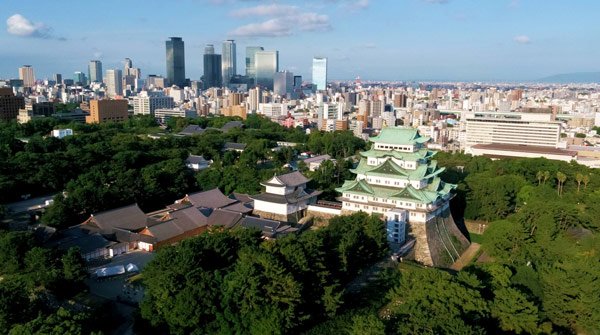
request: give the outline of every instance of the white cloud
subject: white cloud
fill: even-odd
[[[230,36],[243,37],[275,37],[288,36],[293,34],[297,31],[327,31],[331,29],[331,25],[328,16],[311,12],[298,12],[297,7],[292,11],[282,12],[280,6],[274,9],[269,6],[255,6],[257,7],[247,8],[242,14],[243,17],[248,12],[263,13],[262,16],[274,16],[272,18],[262,22],[248,24],[239,27],[228,33]],[[239,16],[239,10],[232,13],[232,16],[235,12]],[[295,7],[293,6],[282,6],[285,7]],[[265,9],[268,7],[272,9]]]
[[[356,0],[358,1],[354,1],[351,5],[352,8],[359,9],[365,9],[369,7],[369,0]]]
[[[271,4],[269,5],[261,5],[253,7],[243,8],[234,11],[230,13],[232,16],[239,17],[268,16],[285,16],[293,14],[298,12],[298,7],[296,6],[275,4]]]
[[[516,42],[520,44],[530,44],[531,42],[530,38],[528,36],[524,35],[518,35],[513,38],[513,40]]]
[[[8,18],[6,22],[7,26],[7,32],[12,35],[24,37],[49,38],[51,37],[50,34],[51,29],[42,23],[35,23],[29,20],[23,16],[19,14],[14,14]]]

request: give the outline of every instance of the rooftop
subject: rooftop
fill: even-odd
[[[377,142],[400,145],[411,145],[417,143],[426,143],[431,139],[428,137],[424,137],[420,135],[417,129],[410,127],[400,127],[390,127],[381,129],[379,135],[369,138],[369,141],[373,142]]]

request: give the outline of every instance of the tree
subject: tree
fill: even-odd
[[[536,175],[538,182],[538,186],[541,185],[542,180],[544,177],[544,175],[543,171],[538,171]]]
[[[579,193],[581,184],[583,180],[583,175],[581,173],[577,173],[575,178],[577,183],[577,193]]]
[[[550,178],[550,172],[548,171],[544,171],[543,174],[543,181],[545,185],[546,181]]]
[[[557,182],[558,195],[561,196],[562,196],[563,191],[563,187],[565,180],[566,182],[567,177],[565,174],[559,171],[556,176],[557,180],[558,184]]]
[[[494,291],[494,299],[490,306],[491,315],[499,321],[500,329],[509,332],[513,332],[517,334],[524,333],[532,334],[538,332],[538,324],[539,320],[538,309],[536,305],[528,300],[524,294],[515,288],[505,287]]]
[[[351,335],[385,335],[385,324],[376,315],[372,314],[368,314],[366,315],[357,315],[352,318],[352,323],[351,327],[348,332]]]
[[[584,176],[583,174],[582,181],[584,185],[584,189],[587,189],[587,186],[590,180],[590,178],[588,174],[585,174]]]

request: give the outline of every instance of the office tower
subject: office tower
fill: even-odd
[[[285,97],[292,94],[294,86],[294,76],[292,72],[286,71],[281,71],[283,72],[278,72],[274,74],[274,94],[276,94]]]
[[[115,122],[127,120],[128,116],[128,100],[121,99],[119,100],[103,100],[90,100],[90,115],[86,117],[86,123],[101,123],[107,121],[111,121]],[[108,71],[117,71],[122,72],[119,70],[107,70],[107,79],[108,77]]]
[[[273,90],[273,77],[276,72],[278,72],[278,51],[260,51],[255,53],[255,58],[256,80],[257,85],[270,90]]]
[[[316,86],[317,90],[327,90],[327,58],[319,57],[314,57],[313,60],[312,77],[312,81]]]
[[[25,66],[19,68],[19,79],[23,80],[23,86],[26,88],[30,88],[34,86],[35,84],[35,77],[33,68],[29,65],[23,65]]]
[[[123,90],[122,85],[122,71],[118,69],[110,69],[106,71],[106,84],[107,88],[106,92],[108,97],[113,97],[122,95]]]
[[[255,88],[249,90],[248,105],[248,112],[251,113],[255,113],[258,109],[259,104],[261,101],[261,91],[259,87],[255,87]]]
[[[79,71],[75,72],[74,71],[74,75],[73,80],[75,85],[80,86],[86,86],[87,84],[87,79],[84,73]]]
[[[12,88],[8,87],[0,88],[0,120],[5,121],[9,121],[15,119],[19,113],[19,109],[25,109],[25,104],[24,97],[18,97],[14,95]]]
[[[129,58],[125,58],[124,65],[124,66],[126,69],[131,68],[133,67],[132,62],[133,61]]]
[[[62,84],[62,75],[60,74],[54,74],[54,80],[56,83],[58,85]]]
[[[182,88],[185,87],[185,64],[184,43],[181,37],[170,37],[170,40],[166,41],[166,59],[167,75],[168,85],[176,85]]]
[[[209,44],[205,46],[204,63],[204,69],[203,84],[205,90],[212,87],[222,87],[221,55],[215,54],[214,51],[214,46]]]
[[[255,84],[256,82],[256,77],[255,58],[255,54],[260,51],[264,51],[264,48],[259,46],[250,46],[246,47],[246,59],[245,57],[246,65],[246,76],[252,79]]]
[[[91,84],[95,82],[99,83],[103,83],[103,76],[102,65],[101,61],[97,60],[92,60],[89,62],[88,69],[88,76]]]
[[[227,40],[223,42],[222,51],[222,79],[225,86],[230,82],[231,78],[237,74],[236,67],[236,45],[234,40]]]
[[[175,107],[174,99],[169,96],[165,96],[163,92],[149,92],[143,91],[137,96],[132,99],[134,115],[150,115],[154,116],[156,109],[170,109]]]

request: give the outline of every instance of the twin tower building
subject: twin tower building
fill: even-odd
[[[232,82],[250,84],[250,86],[256,85],[273,91],[274,79],[279,71],[279,52],[266,50],[259,46],[247,46],[245,62],[246,68],[245,76],[238,75],[237,67],[236,44],[234,40],[225,40],[222,45],[222,54],[215,53],[214,45],[210,44],[206,45],[203,58],[203,80],[204,88],[228,86]],[[176,85],[182,87],[186,86],[184,42],[181,37],[171,37],[166,43],[166,57],[167,79],[171,85]],[[318,90],[326,90],[327,76],[327,58],[315,57],[313,61],[313,82]]]

